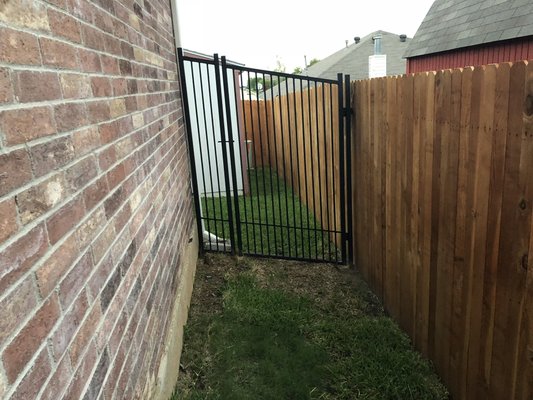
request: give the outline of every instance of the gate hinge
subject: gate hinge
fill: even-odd
[[[343,117],[347,117],[349,115],[353,115],[353,109],[350,107],[346,107],[348,108],[343,108],[342,113]]]

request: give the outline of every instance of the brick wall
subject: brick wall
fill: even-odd
[[[0,0],[0,399],[76,399],[149,397],[157,374],[179,284],[183,253],[194,226],[185,135],[179,95],[169,0]]]

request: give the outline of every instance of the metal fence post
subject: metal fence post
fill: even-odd
[[[235,247],[232,239],[232,248],[240,255],[242,255],[242,240],[241,223],[239,203],[239,196],[237,182],[237,166],[234,151],[234,143],[235,141],[233,136],[232,121],[230,110],[231,110],[230,97],[230,89],[229,87],[227,69],[228,69],[226,57],[222,56],[221,60],[222,64],[222,68],[223,84],[225,96],[225,105],[228,136],[231,170],[233,189],[233,200],[235,204],[235,219],[237,239],[237,245]],[[239,143],[239,149],[241,149],[240,142]],[[236,103],[234,107],[238,107]],[[239,134],[238,137],[239,142]]]
[[[180,80],[181,96],[183,113],[185,120],[186,132],[191,174],[191,181],[196,218],[199,244],[199,253],[203,255],[204,249],[201,210],[199,196],[200,196],[198,187],[196,167],[193,144],[189,105],[186,84],[183,49],[181,48],[177,48],[178,56],[178,60]]]
[[[353,213],[352,206],[353,202],[352,191],[352,177],[351,160],[352,156],[351,137],[352,128],[351,130],[352,117],[351,92],[350,75],[345,75],[345,99],[346,119],[345,123],[346,135],[346,163],[347,195],[347,236],[348,246],[347,263],[350,264],[353,262],[353,250],[354,246],[353,239]]]
[[[222,99],[222,90],[220,68],[220,64],[218,54],[214,54],[215,74],[218,110],[221,138],[221,143],[223,159],[224,177],[226,189],[227,204],[228,210],[228,215],[231,245],[231,254],[235,255],[235,236],[233,215],[231,194],[229,172],[227,149],[228,140],[226,138],[224,111],[224,107]],[[230,143],[232,147],[234,145]]]

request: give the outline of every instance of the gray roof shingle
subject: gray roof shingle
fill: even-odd
[[[402,57],[411,39],[407,37],[405,42],[400,41],[400,35],[379,30],[362,37],[359,43],[353,43],[316,63],[308,68],[306,72],[307,76],[329,79],[337,79],[337,73],[349,74],[352,80],[367,79],[369,74],[369,56],[374,54],[374,46],[372,38],[381,33],[382,53],[387,55],[387,75],[398,75],[406,73],[406,60]],[[282,85],[273,87],[274,96],[285,93],[285,87]],[[272,95],[268,89],[265,94],[259,96],[268,98]]]
[[[533,35],[533,7],[532,0],[435,0],[424,20],[413,38],[410,42],[404,55],[407,58],[451,50],[460,48]]]

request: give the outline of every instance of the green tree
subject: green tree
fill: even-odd
[[[305,71],[306,70],[300,67],[295,67],[293,71],[293,74],[302,75]],[[310,64],[306,67],[309,67],[319,62],[320,60],[316,58],[314,58],[308,63]]]
[[[314,58],[309,62],[308,68],[309,67],[321,61],[319,60],[321,59]]]
[[[254,77],[249,79],[247,85],[247,89],[252,93],[256,95],[264,91],[269,90],[273,86],[277,85],[278,83],[277,77],[272,77],[272,78],[265,76],[265,78],[261,77]]]

